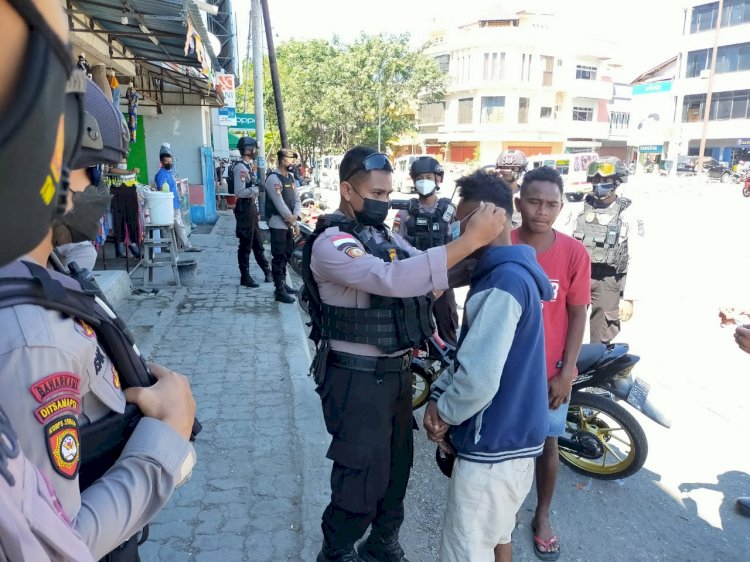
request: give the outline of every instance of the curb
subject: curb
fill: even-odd
[[[298,453],[301,471],[302,487],[301,509],[302,535],[302,546],[299,560],[314,560],[319,551],[322,540],[322,533],[320,527],[321,514],[329,502],[329,478],[331,462],[325,457],[330,441],[319,405],[319,398],[314,389],[314,384],[308,373],[312,359],[304,321],[298,303],[290,306],[280,305],[285,341],[295,347],[301,348],[302,353],[295,352],[288,355],[289,373],[292,382],[294,426],[300,449]]]

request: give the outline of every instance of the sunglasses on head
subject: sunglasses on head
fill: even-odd
[[[359,171],[364,171],[369,172],[377,170],[390,172],[392,173],[393,169],[389,158],[384,153],[374,153],[364,158],[361,162],[354,167],[342,181],[347,181]]]

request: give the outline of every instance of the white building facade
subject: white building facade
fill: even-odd
[[[680,154],[698,155],[705,114],[708,110],[709,120],[706,132],[706,147],[705,154],[729,165],[750,159],[750,0],[724,0],[722,13],[719,15],[719,1],[686,7],[677,79],[675,83],[676,105],[673,136],[668,157],[673,160]],[[706,107],[708,84],[714,43],[717,38],[718,23],[718,48],[710,107]]]
[[[609,55],[611,45],[582,37],[572,37],[556,27],[553,15],[519,12],[475,21],[467,25],[435,33],[427,54],[432,55],[450,79],[444,102],[422,105],[419,110],[417,143],[423,152],[440,155],[448,162],[474,162],[484,165],[493,163],[503,149],[519,149],[528,155],[570,152],[596,151],[625,157],[629,116],[627,107],[629,95],[628,87],[620,88],[616,97]]]

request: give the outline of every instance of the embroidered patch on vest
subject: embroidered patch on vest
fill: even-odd
[[[43,404],[34,411],[34,415],[40,423],[45,423],[54,415],[66,412],[78,414],[80,411],[80,400],[77,396],[64,395],[56,398],[47,403]]]
[[[37,382],[33,383],[29,389],[34,398],[40,403],[52,396],[63,392],[68,393],[79,394],[80,390],[80,376],[69,372],[59,372],[50,375]]]
[[[77,419],[70,414],[49,423],[45,427],[45,433],[49,457],[54,470],[67,479],[75,479],[78,473],[80,461],[80,445]]]

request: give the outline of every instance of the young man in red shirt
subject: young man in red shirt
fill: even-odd
[[[536,459],[536,484],[538,500],[532,524],[535,554],[542,560],[558,560],[560,553],[559,539],[552,530],[549,513],[559,466],[557,443],[558,437],[565,434],[567,408],[573,381],[577,375],[576,364],[584,333],[590,296],[591,267],[589,254],[583,244],[571,237],[554,230],[552,226],[561,211],[563,203],[563,182],[559,173],[551,167],[538,167],[524,176],[515,206],[522,216],[521,226],[511,232],[512,244],[527,244],[536,250],[537,260],[550,279],[553,290],[553,301],[543,303],[543,311],[549,406],[549,430],[542,455]],[[500,559],[500,546],[496,551],[496,559]],[[502,545],[508,550],[511,545]]]

